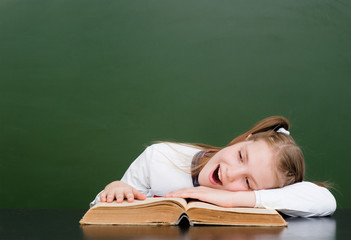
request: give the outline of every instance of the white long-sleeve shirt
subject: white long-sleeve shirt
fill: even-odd
[[[184,188],[193,187],[190,167],[193,156],[200,150],[189,145],[170,143],[158,143],[150,146],[132,163],[124,175],[121,180],[143,193],[148,197],[161,196],[172,191]],[[336,202],[334,197],[327,188],[320,187],[315,184],[308,182],[301,182],[278,189],[260,190],[255,190],[256,199],[256,203],[255,207],[262,207],[271,209],[275,209],[287,215],[292,216],[308,217],[315,216],[325,216],[333,214],[336,208]],[[91,205],[92,206],[100,201],[99,193]]]

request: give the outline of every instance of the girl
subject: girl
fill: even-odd
[[[227,146],[223,148],[200,144],[169,143],[165,142],[152,145],[145,150],[131,165],[121,180],[109,183],[90,205],[92,206],[98,202],[111,202],[115,200],[121,203],[125,198],[129,203],[135,199],[143,200],[147,197],[157,196],[191,198],[197,199],[226,207],[257,207],[274,208],[289,216],[326,216],[332,214],[336,208],[336,201],[332,194],[325,188],[303,180],[305,169],[303,154],[288,132],[290,125],[287,119],[274,115],[259,122],[247,132],[232,140]]]

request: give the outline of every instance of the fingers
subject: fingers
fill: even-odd
[[[146,199],[146,195],[145,195],[137,190],[135,189],[133,189],[133,191],[135,199],[141,200],[145,200]]]
[[[128,202],[133,202],[134,200],[134,195],[132,190],[128,190],[128,191],[124,193],[124,197],[126,198]]]
[[[166,194],[165,197],[173,197],[188,198],[192,198],[201,200],[203,198],[208,194],[211,189],[203,187],[193,187],[191,188],[186,188],[174,191]]]
[[[122,192],[116,192],[115,194],[116,202],[119,203],[123,202],[124,198],[124,193]],[[111,203],[113,200],[112,198]]]
[[[184,188],[186,189],[182,189],[178,190],[165,194],[165,197],[174,197],[187,198],[191,198],[199,191],[195,188]]]
[[[100,194],[100,198],[101,202],[105,202],[112,203],[115,199],[117,203],[119,203],[123,202],[124,199],[127,199],[128,202],[133,202],[134,200],[134,195],[132,191],[133,190],[127,190],[123,189],[121,190],[114,190],[104,191]]]
[[[106,186],[104,191],[100,194],[100,201],[105,202],[112,203],[115,199],[117,203],[121,203],[125,198],[128,202],[132,202],[136,199],[141,200],[145,200],[146,196],[129,185],[119,181],[116,181]]]
[[[106,198],[106,202],[110,202],[109,203],[113,201],[115,199],[115,195],[117,198],[117,193],[116,193],[112,191],[108,191],[107,194]]]
[[[173,192],[168,193],[163,196],[167,197],[180,197],[180,195],[181,193],[177,191],[173,191]]]
[[[106,198],[107,193],[104,191],[100,194],[100,201],[102,202],[106,202],[107,199]]]

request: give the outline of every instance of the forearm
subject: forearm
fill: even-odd
[[[255,207],[256,203],[256,196],[254,192],[252,191],[241,191],[237,192],[230,192],[231,196],[232,194],[231,204],[228,206],[226,207]]]
[[[234,192],[223,190],[216,189],[205,187],[199,186],[201,187],[197,187],[181,189],[171,192],[165,195],[165,197],[172,197],[191,198],[196,199],[214,204],[223,207],[254,207],[256,202],[256,197],[254,191],[248,191]]]

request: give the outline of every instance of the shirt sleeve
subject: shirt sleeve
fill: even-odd
[[[289,216],[299,217],[327,216],[334,213],[336,209],[336,201],[334,197],[328,189],[319,186],[310,182],[301,182],[277,189],[259,190],[255,191],[256,199],[256,207],[262,207],[270,209],[275,209]]]
[[[131,164],[123,176],[121,180],[122,181],[133,187],[144,194],[148,197],[150,197],[150,172],[151,162],[154,157],[155,153],[155,146],[153,145],[148,147],[147,147],[143,153]]]
[[[150,166],[149,162],[152,158],[154,153],[154,147],[149,145],[141,155],[140,154],[129,167],[123,176],[121,180],[122,181],[133,187],[144,194],[148,197],[150,197]],[[90,208],[99,202],[100,202],[100,194],[103,192],[101,191],[90,204]]]

